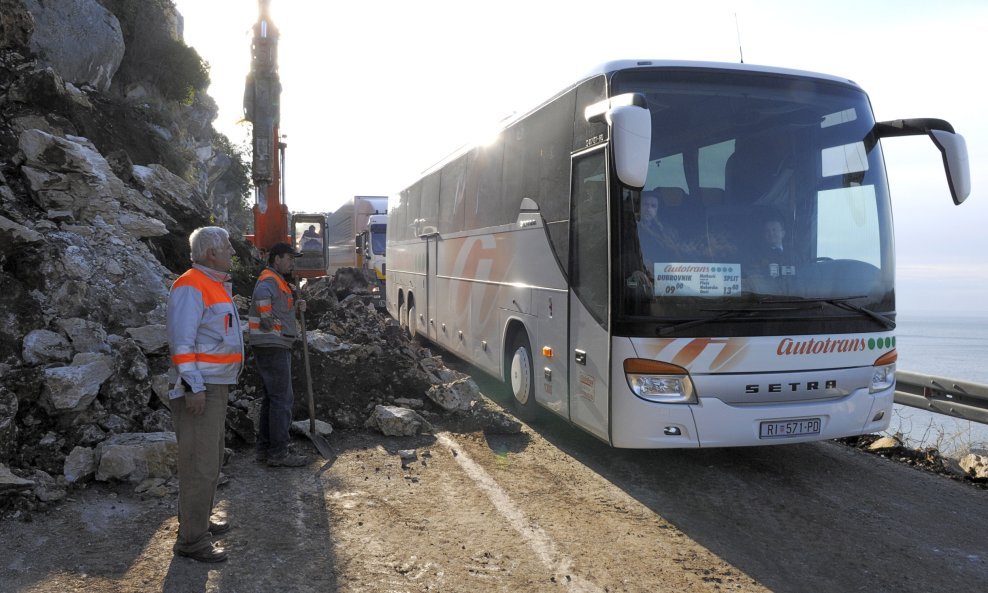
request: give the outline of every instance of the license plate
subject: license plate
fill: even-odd
[[[764,439],[781,438],[787,438],[801,436],[816,435],[821,433],[821,418],[805,418],[801,419],[776,421],[768,421],[760,423],[760,438]]]

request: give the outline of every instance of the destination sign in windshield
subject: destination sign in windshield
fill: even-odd
[[[740,290],[741,265],[737,263],[695,263],[673,262],[668,263],[656,262],[654,266],[654,286],[655,296],[721,296],[737,294]]]

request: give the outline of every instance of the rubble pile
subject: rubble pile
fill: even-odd
[[[408,337],[384,308],[383,302],[370,283],[363,281],[360,269],[342,268],[330,279],[322,279],[307,286],[303,295],[310,311],[324,311],[320,316],[308,318],[308,336],[313,393],[318,417],[327,419],[342,428],[379,427],[381,414],[389,412],[388,408],[402,408],[416,414],[390,412],[419,423],[419,431],[429,432],[433,423],[464,430],[475,429],[516,433],[520,428],[516,422],[500,413],[480,393],[475,383],[467,376],[446,367],[441,358]],[[304,414],[305,375],[296,371],[294,387],[298,414]],[[304,363],[299,350],[294,358],[295,369],[301,370]]]

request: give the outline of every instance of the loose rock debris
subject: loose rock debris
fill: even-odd
[[[359,269],[344,269],[332,278],[319,279],[302,287],[300,296],[307,301],[308,342],[317,433],[328,437],[336,427],[351,429],[370,428],[390,437],[432,434],[437,426],[456,431],[520,432],[522,426],[484,396],[470,377],[446,367],[440,357],[410,339],[388,314]],[[83,487],[89,481],[131,482],[138,493],[159,497],[175,493],[175,442],[161,376],[150,371],[167,368],[166,353],[148,331],[138,332],[148,344],[157,344],[151,353],[129,341],[116,347],[126,347],[131,359],[119,352],[74,357],[72,365],[58,369],[82,368],[74,382],[81,389],[68,388],[57,398],[46,390],[40,399],[49,405],[30,407],[19,419],[31,429],[17,433],[21,438],[41,435],[12,468],[0,463],[0,509],[10,512],[35,510],[64,498],[73,487]],[[227,443],[232,450],[250,448],[254,441],[262,387],[248,349],[248,358],[240,386],[231,391],[227,417]],[[130,391],[146,391],[126,399],[127,416],[115,432],[111,416],[95,424],[85,422],[95,409],[105,409],[102,386],[106,383],[126,384]],[[301,345],[293,351],[295,404],[293,434],[308,436],[309,420]],[[66,358],[62,342],[49,336],[38,335],[34,354]],[[420,460],[414,449],[398,453],[403,469]],[[125,377],[137,375],[144,383],[111,378],[123,368]],[[242,317],[250,300],[237,298]],[[135,426],[146,427],[149,432],[133,432]]]

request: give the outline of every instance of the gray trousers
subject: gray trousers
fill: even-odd
[[[194,416],[187,408],[183,397],[171,400],[171,413],[178,445],[179,504],[178,508],[179,530],[174,549],[186,552],[194,552],[210,547],[212,543],[209,526],[225,445],[225,420],[229,385],[206,384],[205,411],[202,416]]]

